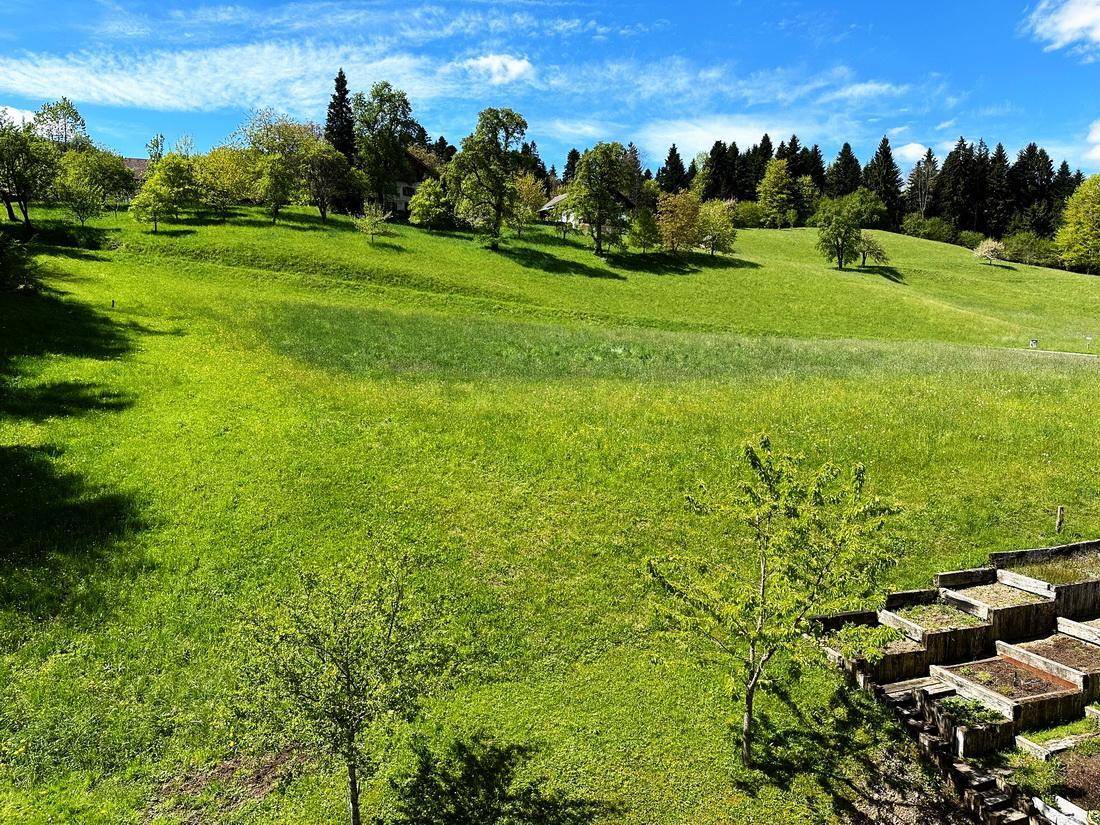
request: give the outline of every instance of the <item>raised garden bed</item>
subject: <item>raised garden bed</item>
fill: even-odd
[[[1005,656],[999,656],[947,667],[930,667],[931,673],[956,688],[960,696],[979,700],[1014,720],[1020,729],[1031,729],[1081,717],[1086,700],[1084,692],[1069,682]]]
[[[1060,795],[1079,807],[1087,811],[1100,810],[1100,753],[1092,749],[1076,748],[1059,755],[1059,759],[1065,767],[1064,779],[1061,784]]]
[[[1056,585],[1065,584],[1074,584],[1093,580],[1100,581],[1100,549],[1096,549],[1063,556],[1053,556],[1046,559],[1012,566],[1012,571]]]
[[[969,758],[1010,746],[1013,741],[1014,724],[1011,718],[979,701],[952,696],[924,704],[926,720],[934,724],[944,738],[951,743],[954,756],[961,758]]]
[[[983,624],[982,620],[953,606],[938,602],[930,604],[914,605],[895,611],[897,615],[927,630],[943,630],[972,627]]]
[[[1084,673],[1100,672],[1100,646],[1060,633],[1039,640],[1021,643],[1019,647],[1050,660],[1060,663]]]
[[[960,675],[1009,699],[1016,700],[1072,688],[1070,684],[1051,675],[1003,657],[997,657],[957,666],[953,670]]]
[[[1049,592],[1057,603],[1059,617],[1077,618],[1100,615],[1100,540],[1027,551],[991,554],[991,561],[999,570],[998,577],[1038,593]]]
[[[872,624],[861,616],[857,621],[831,629],[820,638],[828,658],[848,672],[861,687],[869,680],[880,684],[897,682],[927,674],[929,664],[926,647],[894,628],[876,623]]]
[[[943,601],[990,623],[992,627],[993,638],[1007,640],[1033,638],[1047,635],[1053,631],[1056,619],[1055,601],[999,582],[955,590],[946,589],[941,592]]]
[[[1039,603],[1045,600],[1035,594],[998,582],[989,584],[979,585],[958,590],[955,592],[978,602],[994,607],[1014,607]]]

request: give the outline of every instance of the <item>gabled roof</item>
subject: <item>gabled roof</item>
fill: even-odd
[[[149,163],[148,158],[132,158],[124,157],[122,160],[127,169],[137,178],[143,178],[147,174]]]
[[[552,197],[539,211],[540,213],[548,211],[552,209],[567,198],[566,192]]]

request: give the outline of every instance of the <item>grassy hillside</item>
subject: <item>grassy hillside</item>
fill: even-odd
[[[495,254],[470,239],[403,228],[373,246],[341,221],[326,229],[303,213],[274,228],[250,213],[223,226],[194,223],[152,236],[123,216],[104,218],[96,229],[104,249],[85,251],[56,244],[65,231],[46,228],[39,258],[49,290],[37,296],[0,295],[0,533],[0,817],[6,821],[175,821],[192,808],[225,822],[327,822],[342,814],[340,774],[310,765],[261,800],[233,801],[232,780],[191,792],[177,784],[246,750],[230,714],[237,667],[229,652],[235,622],[263,593],[278,592],[298,571],[369,553],[379,532],[431,551],[431,586],[448,595],[481,652],[474,676],[430,704],[422,728],[440,743],[481,731],[539,748],[528,767],[568,793],[607,804],[606,822],[640,823],[797,821],[858,806],[859,788],[901,774],[879,751],[876,709],[834,691],[833,675],[817,670],[782,677],[787,694],[765,701],[780,756],[767,783],[735,772],[724,678],[652,629],[642,564],[648,555],[684,546],[722,549],[714,527],[685,512],[682,495],[701,481],[719,487],[736,478],[739,444],[761,429],[814,461],[866,462],[873,487],[905,508],[895,527],[900,557],[892,583],[919,587],[934,571],[980,561],[987,552],[1050,542],[1054,506],[1069,508],[1067,537],[1100,534],[1094,474],[1100,435],[1100,362],[1079,353],[1100,322],[1100,281],[1063,272],[979,263],[964,249],[883,234],[891,268],[838,273],[818,259],[812,231],[743,231],[730,258],[594,257],[581,242],[540,232]],[[1031,337],[1064,353],[1029,353]],[[371,804],[389,804],[381,781]]]

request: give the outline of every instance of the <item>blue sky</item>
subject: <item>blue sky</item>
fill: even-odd
[[[336,69],[343,65],[355,90],[384,78],[407,90],[427,131],[458,143],[485,105],[509,105],[524,114],[547,162],[561,166],[565,150],[605,139],[634,140],[655,168],[672,140],[689,156],[720,138],[748,145],[767,129],[777,141],[795,131],[805,143],[819,142],[829,159],[847,139],[864,161],[886,133],[905,167],[930,145],[940,156],[960,136],[1004,142],[1012,153],[1032,139],[1087,171],[1100,171],[1100,0],[881,2],[810,3],[803,0],[597,3],[566,0],[466,0],[454,3],[379,0],[195,3],[98,0],[3,0],[0,5],[0,102],[17,116],[63,94],[79,105],[95,139],[125,154],[140,155],[150,134],[191,135],[201,150],[225,140],[250,107],[272,106],[299,117],[322,120]]]

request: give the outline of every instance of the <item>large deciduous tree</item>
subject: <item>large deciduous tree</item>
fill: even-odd
[[[62,96],[59,100],[43,104],[35,114],[32,123],[37,134],[53,143],[63,152],[73,148],[86,148],[92,146],[87,134],[86,124],[76,107],[68,98]]]
[[[59,151],[53,142],[39,135],[32,124],[16,124],[0,110],[0,190],[6,194],[6,199],[15,203],[19,208],[25,225],[30,226],[30,205],[32,200],[45,196],[52,185],[55,177],[59,158]]]
[[[731,218],[729,203],[717,200],[711,200],[702,203],[699,212],[697,224],[699,243],[709,251],[712,256],[719,252],[725,253],[732,251],[733,245],[736,238],[736,231]]]
[[[1081,184],[1070,198],[1064,210],[1062,225],[1056,236],[1056,243],[1063,260],[1067,265],[1093,273],[1100,273],[1100,174],[1091,177]]]
[[[790,227],[796,225],[798,214],[798,194],[795,182],[789,174],[788,160],[777,158],[768,162],[763,178],[758,186],[757,199],[763,213],[765,226],[775,228]]]
[[[697,513],[715,520],[726,546],[706,548],[698,554],[649,559],[648,572],[662,595],[661,610],[671,629],[718,652],[727,661],[742,711],[740,746],[743,764],[754,764],[755,693],[768,685],[766,675],[772,662],[793,655],[804,640],[812,615],[853,606],[874,593],[882,574],[895,559],[884,542],[876,538],[892,509],[877,499],[864,496],[865,470],[858,464],[847,478],[829,463],[818,469],[807,469],[797,457],[776,452],[765,435],[745,447],[744,457],[752,475],[732,501],[705,492],[700,496],[689,496],[689,503]]]
[[[415,143],[427,145],[427,134],[413,116],[411,104],[405,92],[383,81],[373,85],[368,95],[355,94],[352,104],[355,120],[356,141],[361,164],[376,200],[385,207],[387,194],[396,182],[407,179],[411,172],[406,148]]]
[[[205,155],[196,156],[193,164],[195,181],[199,199],[203,204],[224,219],[228,217],[231,207],[248,200],[255,195],[257,167],[253,153],[249,150],[233,146],[218,146]]]
[[[481,111],[475,131],[463,140],[461,148],[449,165],[447,181],[454,197],[458,213],[486,235],[493,250],[499,248],[502,226],[510,218],[516,202],[515,176],[519,166],[519,149],[527,128],[526,120],[513,110],[505,108],[489,108]]]
[[[602,255],[606,241],[618,242],[626,228],[627,217],[626,194],[633,184],[631,170],[626,150],[621,144],[602,142],[582,154],[568,190],[568,199],[571,211],[588,227],[594,243],[595,254]]]
[[[827,259],[836,261],[838,269],[843,270],[846,264],[866,250],[874,250],[863,242],[862,228],[876,222],[885,212],[885,208],[878,196],[866,189],[861,189],[842,198],[826,198],[821,201],[812,222],[818,227],[818,238],[817,247]]]
[[[658,213],[658,221],[663,247],[669,251],[675,253],[695,247],[699,242],[698,221],[701,204],[697,196],[689,190],[676,193],[665,193],[661,195]]]

